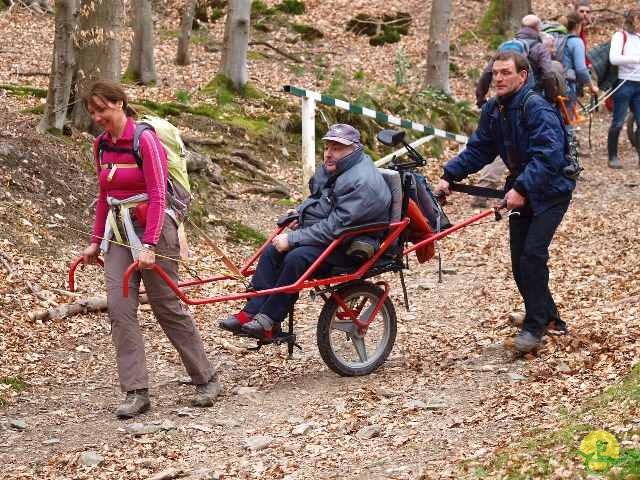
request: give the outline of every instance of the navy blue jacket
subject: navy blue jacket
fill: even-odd
[[[531,88],[524,86],[508,98],[494,97],[483,106],[478,127],[469,140],[465,150],[445,165],[443,178],[448,181],[460,181],[490,163],[499,155],[507,166],[510,174],[504,191],[513,188],[526,197],[536,216],[558,202],[570,196],[575,187],[575,181],[563,175],[563,168],[569,164],[565,156],[566,143],[564,127],[557,111],[545,100],[537,94],[526,95]]]

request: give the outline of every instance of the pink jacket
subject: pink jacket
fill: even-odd
[[[165,202],[168,170],[166,153],[158,138],[152,131],[145,130],[140,138],[140,154],[143,160],[143,168],[129,168],[117,169],[111,181],[107,179],[110,169],[100,167],[100,160],[98,154],[99,136],[94,143],[94,154],[99,182],[99,188],[92,242],[99,243],[104,234],[106,218],[109,208],[106,201],[107,196],[122,200],[137,194],[147,193],[149,199],[146,224],[142,242],[154,245],[158,243],[164,220]],[[105,131],[104,138],[110,145],[121,148],[132,149],[133,137],[136,124],[134,119],[128,118],[123,134],[114,144],[109,133]],[[102,164],[135,164],[134,154],[106,151],[102,151]]]

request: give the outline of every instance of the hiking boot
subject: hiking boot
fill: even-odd
[[[253,320],[241,326],[241,333],[245,334],[248,336],[261,340],[271,340],[273,337],[273,331],[274,323],[272,319],[266,315],[261,313],[259,313],[254,316]]]
[[[240,332],[242,325],[246,324],[252,320],[252,316],[248,315],[245,311],[241,311],[236,314],[230,314],[226,319],[219,323],[220,328],[231,332],[236,333]]]
[[[607,144],[608,154],[608,164],[609,168],[616,169],[622,169],[623,167],[618,157],[618,142],[621,129],[616,129],[610,128],[608,132]]]
[[[149,410],[150,404],[148,389],[138,389],[138,390],[127,391],[125,400],[118,407],[115,412],[116,416],[120,418],[131,418],[136,416]]]
[[[192,406],[197,407],[210,407],[213,405],[213,401],[223,392],[223,386],[214,375],[207,383],[196,385],[195,394],[191,401]]]
[[[515,338],[513,343],[514,347],[517,351],[522,353],[526,353],[530,352],[535,349],[540,345],[540,338],[531,333],[527,331],[521,331]]]

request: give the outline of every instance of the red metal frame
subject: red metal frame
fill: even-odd
[[[289,285],[264,290],[239,293],[199,299],[189,299],[158,265],[154,265],[153,268],[184,303],[191,305],[197,305],[245,299],[261,296],[280,293],[293,293],[305,289],[339,283],[343,283],[359,279],[367,272],[390,247],[409,223],[409,219],[405,218],[401,221],[378,227],[365,228],[343,234],[332,242],[328,247],[312,264],[297,281]],[[391,231],[372,258],[365,262],[353,273],[318,279],[309,279],[337,246],[347,239],[354,236],[388,229]],[[128,297],[128,285],[131,274],[138,269],[138,261],[132,263],[124,273],[123,282],[123,296]],[[256,254],[247,262],[241,271],[247,277],[255,271],[249,268],[260,255]],[[271,235],[259,250],[260,254],[269,244],[271,239],[278,233]],[[207,278],[200,281],[192,281],[191,285],[207,283]]]
[[[68,276],[68,287],[70,292],[75,292],[75,272],[79,264],[82,263],[84,268],[84,256],[77,256],[72,262],[69,269]],[[104,267],[104,263],[102,259],[98,258],[97,260],[98,264]]]
[[[384,287],[384,292],[377,303],[367,322],[362,322],[358,319],[366,302],[366,301],[360,303],[356,309],[350,309],[346,304],[342,297],[336,292],[331,292],[331,297],[340,307],[342,311],[335,314],[342,320],[348,318],[357,326],[360,333],[364,334],[373,320],[378,314],[389,295],[389,284],[385,281],[380,281],[375,283]]]
[[[362,278],[393,244],[410,222],[409,218],[405,218],[400,221],[382,226],[365,228],[343,234],[332,242],[297,281],[289,285],[258,291],[253,291],[196,299],[190,299],[179,287],[195,286],[219,281],[234,280],[232,275],[220,275],[179,282],[177,286],[161,267],[156,264],[153,268],[184,303],[191,305],[197,305],[247,299],[259,296],[281,293],[293,293],[305,289],[349,282]],[[317,279],[311,278],[313,274],[332,252],[345,240],[354,236],[384,230],[391,230],[373,257],[359,267],[356,272]],[[443,238],[456,231],[480,220],[494,213],[497,209],[491,208],[473,216],[468,219],[445,230],[435,234],[403,250],[403,255],[407,255],[417,249]],[[249,277],[256,271],[253,266],[264,251],[271,243],[274,237],[284,231],[286,225],[276,229],[256,252],[240,269],[244,277]],[[129,278],[138,268],[138,262],[134,261],[126,270],[123,277],[123,296],[127,297],[129,292]],[[83,262],[83,257],[74,258],[69,270],[69,291],[75,291],[75,272],[79,264]],[[353,317],[342,301],[341,307],[345,309],[346,315],[354,321],[358,327],[366,329],[366,325]],[[385,286],[385,300],[388,295],[388,285],[384,282],[380,282]],[[376,316],[382,303],[376,306]],[[98,259],[100,265],[104,266],[102,260]],[[334,297],[340,305],[339,297]]]

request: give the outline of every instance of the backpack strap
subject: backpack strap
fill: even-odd
[[[133,137],[132,153],[139,168],[143,170],[143,160],[141,155],[140,144],[140,139],[142,134],[147,130],[151,130],[155,132],[155,129],[149,123],[143,122],[137,122]]]
[[[526,106],[528,102],[533,96],[537,95],[540,96],[533,90],[529,90],[525,95],[518,109],[520,111],[521,115],[524,115]]]

